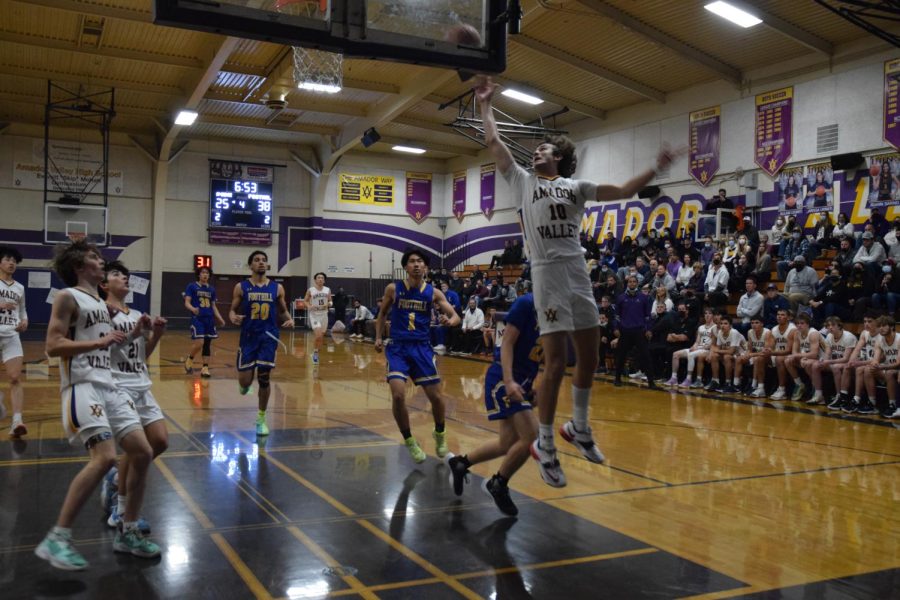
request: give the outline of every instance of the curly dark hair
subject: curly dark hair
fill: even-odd
[[[83,240],[79,240],[66,245],[57,246],[52,263],[52,268],[68,287],[74,287],[78,285],[78,277],[77,270],[83,266],[86,255],[90,252],[96,252],[99,256],[100,252],[96,246]]]
[[[559,174],[564,177],[570,177],[575,173],[577,166],[577,158],[575,154],[576,149],[574,144],[568,137],[561,135],[548,135],[544,137],[543,142],[551,144],[555,147],[554,155],[561,157],[557,167]]]

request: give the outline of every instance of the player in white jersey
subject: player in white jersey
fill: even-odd
[[[772,365],[777,369],[778,388],[769,398],[773,400],[783,400],[787,397],[786,388],[788,374],[785,363],[793,351],[794,340],[797,334],[797,329],[791,321],[793,314],[789,309],[779,309],[776,314],[777,326],[771,329],[772,336],[769,343],[769,347]]]
[[[857,403],[856,412],[860,414],[873,414],[877,412],[874,403],[877,381],[885,382],[888,401],[895,407],[895,411],[888,417],[893,418],[900,417],[900,411],[896,411],[897,401],[897,381],[900,368],[900,336],[896,332],[896,323],[893,317],[884,314],[876,320],[879,334],[875,341],[875,355],[864,371],[865,384],[868,398]]]
[[[315,366],[319,363],[319,351],[322,345],[326,330],[327,332],[329,309],[332,305],[332,294],[330,289],[324,285],[327,280],[325,273],[319,272],[314,275],[314,285],[307,290],[304,300],[307,307],[307,315],[310,327],[314,332],[315,337],[312,361]]]
[[[808,371],[814,390],[814,394],[807,404],[827,404],[822,391],[823,384],[822,379],[823,372],[831,372],[833,377],[836,391],[840,390],[840,369],[835,369],[835,365],[848,363],[858,340],[853,333],[844,330],[842,321],[839,317],[833,316],[825,319],[825,327],[828,331],[825,341],[825,345],[828,349],[828,354],[823,358],[815,362]]]
[[[807,313],[800,313],[795,318],[795,324],[797,328],[797,332],[795,336],[791,355],[786,359],[784,364],[789,376],[793,379],[795,386],[790,400],[797,402],[802,401],[807,389],[800,376],[800,369],[809,372],[812,366],[827,356],[829,351],[824,339],[820,333],[811,327],[811,319]]]
[[[152,354],[165,330],[166,320],[160,317],[153,319],[149,316],[128,308],[125,299],[129,292],[129,271],[120,261],[113,261],[105,264],[106,277],[99,287],[105,294],[111,317],[113,329],[125,333],[128,337],[125,343],[110,346],[112,376],[122,400],[133,405],[138,415],[146,437],[152,449],[154,459],[168,448],[168,434],[163,414],[150,389],[152,384],[146,363],[146,357]],[[117,474],[115,469],[110,470],[103,481],[111,483],[116,476],[118,480],[113,487],[123,492],[128,489],[129,461],[127,453],[119,462]],[[120,493],[115,504],[106,500],[110,514],[107,523],[110,527],[117,527],[127,508],[127,494]],[[150,527],[144,518],[138,518],[139,527],[144,534],[150,533]],[[108,491],[100,494],[102,499],[107,499]]]
[[[770,362],[768,344],[772,334],[770,330],[764,327],[761,315],[757,314],[750,318],[750,328],[747,333],[747,352],[735,358],[734,387],[741,390],[741,381],[745,365],[750,365],[752,369],[752,378],[749,385],[742,392],[756,398],[765,397],[765,367]]]
[[[697,368],[697,382],[702,382],[704,362],[709,353],[715,331],[714,314],[712,308],[705,308],[704,313],[704,323],[698,326],[695,342],[690,348],[679,350],[673,353],[672,362],[672,380],[677,380],[680,360],[684,358],[687,362],[687,370],[685,379],[677,386],[681,388],[690,388],[693,384],[692,378],[696,362]]]
[[[660,150],[653,165],[621,186],[598,185],[590,181],[571,179],[576,167],[575,147],[567,137],[557,136],[545,139],[533,152],[532,161],[533,175],[514,163],[512,154],[500,138],[491,103],[497,85],[489,77],[481,76],[475,90],[484,124],[486,144],[497,164],[498,170],[508,183],[519,213],[534,286],[534,297],[544,351],[545,369],[539,392],[539,437],[532,445],[532,456],[539,462],[543,479],[555,486],[565,485],[565,478],[556,455],[553,426],[560,386],[566,365],[568,337],[572,339],[576,357],[573,378],[573,419],[562,426],[561,433],[591,462],[602,462],[604,457],[595,444],[588,420],[588,408],[593,377],[598,361],[599,317],[579,238],[582,215],[586,202],[603,202],[630,198],[651,181],[658,171],[669,166],[678,154],[665,147]]]
[[[0,246],[0,356],[10,381],[10,395],[13,414],[9,435],[18,439],[28,433],[22,417],[24,398],[24,393],[21,381],[23,361],[23,350],[19,335],[27,329],[28,323],[25,301],[25,291],[23,285],[12,278],[22,258],[21,252],[9,246]],[[0,419],[5,418],[6,410],[0,395]]]
[[[705,389],[712,392],[737,393],[737,389],[731,384],[736,359],[746,350],[746,341],[743,335],[732,327],[731,319],[726,313],[718,316],[718,327],[708,357],[712,372],[712,379]],[[725,379],[725,384],[720,386],[719,365],[724,365]]]
[[[61,358],[60,375],[63,426],[71,442],[79,442],[88,449],[90,460],[72,480],[55,525],[35,550],[37,556],[64,570],[82,570],[89,564],[71,544],[71,526],[78,513],[106,473],[115,463],[115,441],[127,453],[134,476],[129,481],[125,522],[118,530],[113,543],[113,550],[147,558],[159,556],[160,548],[140,533],[137,523],[147,471],[152,457],[152,452],[134,408],[119,399],[111,371],[109,346],[126,342],[128,335],[112,328],[109,310],[98,294],[98,285],[104,279],[103,260],[94,245],[80,241],[61,248],[54,259],[54,269],[68,287],[56,294],[47,331],[46,350],[48,356]]]
[[[863,321],[863,329],[847,363],[837,363],[831,366],[837,381],[841,382],[837,388],[841,393],[827,406],[831,410],[842,410],[846,408],[848,412],[855,412],[858,402],[854,405],[854,398],[860,398],[864,392],[865,382],[864,371],[873,357],[875,340],[878,336],[877,317],[873,314],[865,314]],[[854,396],[849,394],[851,380],[855,375]]]

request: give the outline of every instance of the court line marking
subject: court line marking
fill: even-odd
[[[273,597],[237,553],[234,549],[220,533],[213,533],[210,537],[234,569],[257,599],[266,600],[272,599]]]
[[[214,529],[214,524],[194,500],[190,493],[185,489],[160,456],[152,462],[160,471],[198,521],[203,529]]]
[[[260,457],[265,459],[343,514],[347,516],[357,516],[356,523],[386,543],[392,548],[422,568],[465,597],[474,600],[480,600],[480,596],[476,594],[471,590],[453,579],[445,572],[365,519],[359,518],[355,512],[335,498],[274,457],[269,456],[265,451],[260,451]],[[247,443],[247,439],[238,433],[232,432],[235,437]]]
[[[746,586],[737,588],[685,597],[682,597],[678,600],[718,600],[727,598],[731,598],[735,596],[765,591],[765,587],[753,586]],[[770,588],[773,589],[781,589],[779,588]],[[800,584],[804,585],[808,584]]]
[[[316,542],[294,525],[287,527],[288,531],[316,556],[329,567],[341,567],[342,565]],[[350,588],[350,592],[357,593],[364,598],[371,600],[377,600],[378,597],[367,588],[358,578],[353,575],[343,574],[341,578]]]

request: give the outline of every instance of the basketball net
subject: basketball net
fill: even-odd
[[[71,242],[74,243],[84,241],[86,238],[86,233],[78,232],[68,232],[67,235]]]
[[[293,51],[293,78],[296,85],[299,89],[332,94],[342,90],[342,54],[294,46]],[[280,13],[309,18],[324,19],[328,9],[328,3],[324,0],[275,0],[274,9]]]

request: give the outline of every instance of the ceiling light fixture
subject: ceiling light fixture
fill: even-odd
[[[186,126],[191,126],[196,120],[198,116],[198,112],[187,110],[181,110],[178,114],[175,120],[175,125]]]
[[[392,147],[393,151],[415,154],[422,154],[426,152],[426,150],[421,148],[408,146],[398,145]]]
[[[748,28],[762,23],[762,20],[751,14],[725,1],[719,0],[703,6],[705,9],[723,18],[744,28]]]
[[[542,99],[535,96],[512,89],[504,89],[501,93],[506,96],[532,105],[537,105],[543,103]]]

